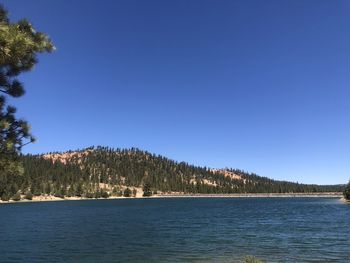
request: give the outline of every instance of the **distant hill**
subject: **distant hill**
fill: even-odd
[[[28,155],[22,156],[25,172],[22,177],[13,181],[12,189],[17,188],[22,194],[26,193],[37,195],[47,194],[61,197],[68,196],[101,197],[107,197],[111,195],[142,195],[144,189],[147,196],[156,193],[206,193],[210,194],[235,193],[297,193],[320,192],[340,192],[344,190],[344,185],[330,185],[326,186],[301,184],[291,182],[274,180],[236,169],[213,169],[191,165],[185,162],[176,162],[165,157],[137,149],[116,149],[98,146],[75,151],[49,153],[41,155]]]

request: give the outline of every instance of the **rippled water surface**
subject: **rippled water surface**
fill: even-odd
[[[246,255],[253,255],[270,262],[350,262],[350,205],[333,198],[170,198],[168,199],[135,199],[24,203],[0,205],[0,262],[160,262],[239,262]]]

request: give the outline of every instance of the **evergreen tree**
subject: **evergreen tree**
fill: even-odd
[[[124,197],[130,197],[132,193],[130,189],[128,188],[127,187],[124,191],[124,195],[123,193]]]
[[[31,70],[37,62],[37,53],[50,52],[55,48],[47,35],[36,31],[28,21],[24,19],[14,23],[10,23],[6,10],[0,5],[0,195],[6,199],[17,191],[17,189],[8,189],[7,185],[13,180],[19,180],[14,178],[22,174],[23,170],[19,161],[18,155],[22,147],[26,144],[34,141],[34,137],[30,133],[29,125],[26,121],[19,119],[15,116],[16,108],[7,104],[7,97],[21,97],[24,93],[24,89],[22,83],[18,80],[18,76],[22,73]]]
[[[144,187],[143,188],[143,196],[147,197],[152,196],[152,193],[151,188],[149,183],[145,183]]]
[[[344,192],[345,185],[324,186],[299,184],[291,182],[273,180],[236,169],[228,169],[224,171],[213,171],[209,169],[178,162],[137,149],[114,149],[98,146],[69,152],[70,156],[63,161],[54,161],[47,154],[45,159],[41,155],[36,156],[28,155],[21,157],[24,163],[25,173],[22,181],[14,181],[7,185],[13,189],[20,189],[24,192],[29,190],[36,195],[40,195],[44,185],[45,191],[51,193],[60,193],[63,189],[71,195],[91,197],[101,197],[100,183],[106,184],[106,190],[116,197],[124,194],[119,190],[128,187],[130,191],[129,196],[134,194],[131,189],[142,186],[146,196],[152,194],[152,191],[169,192],[202,193],[287,193],[322,192]],[[226,174],[234,174],[234,179]],[[57,156],[61,153],[51,153]]]

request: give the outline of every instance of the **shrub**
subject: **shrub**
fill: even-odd
[[[143,188],[143,196],[146,197],[152,196],[152,193],[151,188],[149,183],[146,183]]]
[[[32,200],[33,198],[33,194],[29,191],[25,193],[25,197],[24,198],[28,200]]]
[[[13,195],[11,199],[14,201],[20,201],[21,200],[21,196],[19,192],[18,192],[14,195]]]
[[[70,197],[75,196],[75,189],[74,191],[73,187],[70,187],[67,191],[67,197]]]
[[[85,195],[86,198],[94,198],[95,197],[93,193],[89,192],[88,191]]]
[[[66,197],[60,193],[56,193],[55,192],[54,197],[56,197],[64,199]]]
[[[112,191],[112,195],[117,196],[119,195],[120,191],[118,187],[113,187]]]
[[[10,198],[9,194],[5,193],[3,193],[1,197],[1,200],[4,201],[9,201],[10,199]]]
[[[130,197],[131,195],[132,194],[130,189],[128,188],[127,187],[124,191],[124,197]]]
[[[34,191],[34,196],[41,196],[42,193],[38,190],[40,189]]]
[[[104,198],[109,198],[109,195],[107,191],[102,190],[101,193],[101,197]]]
[[[94,197],[97,198],[101,198],[101,193],[102,192],[98,191],[96,193],[95,191]]]

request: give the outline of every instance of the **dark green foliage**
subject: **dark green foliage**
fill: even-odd
[[[124,191],[123,196],[126,197],[130,197],[132,193],[130,189],[128,188],[127,187]]]
[[[112,191],[112,195],[115,196],[122,196],[123,194],[123,193],[120,189],[119,187],[115,186],[114,186]]]
[[[94,198],[101,198],[102,196],[101,195],[101,191],[100,190],[96,192],[95,191]]]
[[[146,197],[154,192],[173,192],[213,194],[232,193],[296,193],[319,192],[342,192],[345,186],[329,186],[307,185],[282,181],[277,181],[239,170],[228,170],[242,179],[235,179],[227,176],[221,171],[213,171],[207,168],[199,167],[182,162],[176,162],[161,156],[136,149],[114,149],[103,147],[92,147],[75,152],[68,152],[72,155],[64,162],[58,161],[53,162],[49,157],[27,155],[21,157],[25,170],[24,175],[15,179],[11,177],[10,183],[6,184],[6,188],[16,193],[19,189],[23,192],[30,191],[35,195],[50,194],[60,197],[68,196],[81,196],[89,198],[100,198],[106,196],[105,192],[109,191],[114,196],[131,196],[135,194],[131,189],[142,186]],[[12,196],[4,195],[5,200]],[[121,191],[125,186],[128,190]],[[51,157],[54,154],[59,155],[59,153],[51,153]],[[104,189],[107,185],[110,189]]]
[[[0,57],[0,91],[3,95],[0,98],[0,149],[0,153],[5,154],[12,154],[20,151],[21,147],[25,144],[24,140],[28,138],[29,142],[34,140],[29,131],[29,127],[26,121],[16,119],[14,115],[17,110],[13,107],[8,105],[5,109],[6,102],[6,96],[15,97],[21,97],[24,93],[24,89],[22,83],[18,80],[18,76],[22,73],[31,70],[37,62],[37,53],[50,52],[55,48],[46,34],[38,32],[34,29],[29,21],[23,19],[16,23],[11,23],[8,18],[6,10],[0,5],[0,48],[1,52]]]
[[[61,198],[64,199],[65,197],[65,195],[59,193],[55,193],[54,196],[55,197]]]
[[[152,196],[151,185],[149,183],[145,183],[143,189],[143,196],[147,197]]]
[[[347,186],[346,187],[346,188],[343,193],[344,197],[346,200],[350,200],[350,181]]]
[[[49,38],[44,34],[36,31],[28,21],[24,19],[16,23],[10,23],[6,10],[0,5],[0,104],[0,195],[4,200],[18,192],[19,186],[15,187],[14,182],[22,179],[18,178],[23,174],[23,169],[18,159],[18,155],[22,147],[27,144],[34,141],[34,137],[30,133],[30,127],[26,121],[19,119],[15,116],[16,108],[7,104],[8,97],[21,97],[24,93],[24,89],[22,83],[18,80],[18,76],[22,73],[31,70],[37,62],[37,53],[51,52],[54,48]]]
[[[85,195],[86,198],[95,198],[95,194],[90,192],[87,192]]]
[[[101,190],[101,197],[104,198],[108,198],[109,196],[108,192],[107,191]]]
[[[19,192],[17,193],[14,195],[13,195],[11,199],[14,201],[20,201],[21,200],[21,196]]]
[[[25,197],[24,198],[28,200],[32,200],[33,198],[33,194],[29,191],[28,190],[25,194]]]
[[[8,194],[10,193],[4,192],[1,197],[1,200],[4,201],[9,201],[10,199],[10,195]]]

